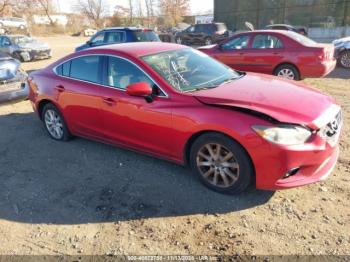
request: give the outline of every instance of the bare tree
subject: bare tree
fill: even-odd
[[[3,0],[1,1],[0,2],[0,15],[4,15],[4,13],[9,7],[13,6],[13,2],[10,0]]]
[[[159,7],[161,14],[164,18],[165,27],[166,26],[173,26],[177,24],[183,20],[183,16],[187,14],[189,10],[189,4],[190,0],[159,0]]]
[[[146,11],[148,27],[150,27],[151,21],[153,19],[154,15],[155,0],[145,0]]]
[[[43,11],[49,20],[50,24],[50,25],[54,25],[55,23],[51,16],[54,10],[52,2],[52,0],[36,0],[39,6]]]
[[[131,25],[133,22],[133,0],[129,0],[129,9],[130,23]]]
[[[92,21],[97,28],[99,28],[104,25],[103,24],[103,17],[105,13],[107,10],[107,5],[105,1],[103,0],[78,0],[78,4],[76,8],[91,21]]]

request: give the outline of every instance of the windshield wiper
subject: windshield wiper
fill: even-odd
[[[204,90],[215,88],[218,86],[208,86],[206,87],[199,87],[188,90],[183,91],[185,92],[190,92]]]

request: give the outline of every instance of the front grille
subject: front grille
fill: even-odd
[[[343,121],[342,117],[342,113],[340,110],[338,113],[327,125],[320,129],[320,133],[321,137],[325,138],[326,140],[332,147],[336,145],[339,139],[340,134],[342,126]]]

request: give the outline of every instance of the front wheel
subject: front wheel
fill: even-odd
[[[286,64],[278,66],[274,72],[274,75],[291,80],[296,80],[296,81],[300,80],[300,75],[298,71],[295,66],[289,64]]]
[[[42,119],[44,123],[44,125],[47,131],[51,138],[55,140],[62,141],[68,141],[71,137],[71,135],[63,118],[61,113],[59,111],[53,104],[50,103],[46,105],[45,106],[42,112]]]
[[[254,174],[254,170],[249,157],[241,145],[240,145],[232,139],[224,135],[216,133],[209,133],[201,136],[192,144],[190,155],[190,162],[192,170],[204,185],[211,189],[221,193],[232,194],[236,194],[246,190],[253,180]]]
[[[343,51],[340,55],[340,56],[338,60],[340,65],[344,68],[349,69],[350,67],[350,50],[347,50]]]
[[[177,37],[176,40],[177,45],[178,44],[182,44],[182,42],[183,42],[181,37]]]

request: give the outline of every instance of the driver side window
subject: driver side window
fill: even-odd
[[[250,36],[241,36],[239,37],[233,38],[233,39],[223,44],[221,47],[224,50],[237,50],[244,49],[248,47],[249,37]]]
[[[100,45],[104,43],[104,33],[99,33],[94,37],[93,37],[91,41],[91,45],[94,46]]]
[[[111,87],[116,87],[114,88],[125,90],[128,85],[140,82],[145,82],[149,83],[151,87],[153,87],[155,95],[161,95],[160,91],[157,87],[155,83],[142,71],[136,66],[130,62],[120,58],[116,57],[108,56],[107,59],[107,85]]]
[[[191,27],[187,28],[186,32],[189,33],[194,33],[195,31],[195,26],[189,26]]]

